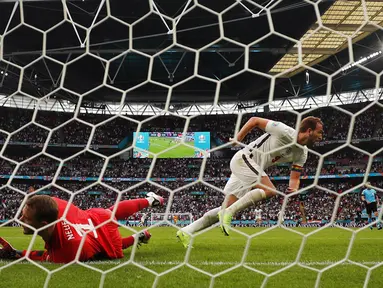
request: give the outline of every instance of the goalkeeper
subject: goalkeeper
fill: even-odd
[[[119,232],[119,225],[111,221],[96,229],[93,229],[101,224],[111,220],[112,213],[114,206],[107,209],[97,208],[93,208],[85,211],[61,199],[44,195],[37,195],[28,199],[22,213],[21,221],[27,225],[23,225],[24,234],[34,234],[34,230],[29,227],[37,229],[46,227],[37,233],[44,241],[46,250],[38,251],[31,251],[27,258],[37,261],[47,261],[57,263],[68,263],[74,260],[78,251],[83,237],[86,237],[79,255],[79,261],[83,261],[124,258],[123,250],[133,245],[136,237],[139,246],[143,243],[147,243],[151,236],[148,231],[141,231],[140,233],[124,238],[122,238]],[[118,205],[115,215],[115,219],[120,220],[124,220],[128,217],[141,210],[150,206],[158,206],[164,204],[164,199],[151,191],[145,198],[121,201]],[[26,256],[28,250],[16,250],[4,239],[0,237],[0,259],[7,259],[11,260],[16,259]],[[69,209],[65,220],[60,220],[69,204]]]

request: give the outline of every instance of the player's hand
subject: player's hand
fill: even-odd
[[[370,204],[372,202],[366,201],[367,204]]]
[[[0,259],[15,259],[19,258],[17,252],[6,240],[1,237],[0,238]]]
[[[289,186],[286,190],[286,194],[288,194],[293,193],[297,191],[297,189],[294,189],[290,187]]]

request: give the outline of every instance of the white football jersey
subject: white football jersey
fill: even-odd
[[[307,159],[308,150],[306,146],[302,148],[295,145],[280,149],[277,149],[293,143],[297,135],[296,130],[280,122],[270,121],[267,123],[265,131],[266,133],[261,136],[241,150],[249,160],[252,160],[259,165],[263,165],[263,170],[278,163],[288,163],[292,162],[292,164],[302,167]]]
[[[141,220],[140,220],[142,223],[145,222],[147,215],[146,214],[142,214]]]
[[[256,218],[261,218],[262,210],[260,209],[256,209],[254,210]]]

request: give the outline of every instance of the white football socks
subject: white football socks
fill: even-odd
[[[229,213],[234,215],[236,212],[241,211],[253,205],[257,202],[262,200],[266,198],[266,195],[263,189],[254,189],[245,194],[245,195],[234,203],[224,212]],[[207,212],[200,218],[191,224],[181,229],[183,231],[187,233],[192,234],[211,226],[219,221],[218,214],[222,207],[217,207]]]
[[[239,199],[229,207],[225,210],[225,213],[229,213],[233,215],[239,211],[241,211],[245,209],[266,198],[265,190],[261,189],[254,189],[245,194],[242,198]]]
[[[218,213],[221,209],[221,207],[217,207],[207,212],[200,218],[191,224],[181,229],[183,231],[190,234],[200,231],[218,222],[219,221],[218,217]]]

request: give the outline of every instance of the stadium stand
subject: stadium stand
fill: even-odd
[[[351,189],[366,172],[368,157],[356,150],[346,149],[332,154],[326,157],[320,172],[320,176],[354,175],[351,182],[345,182],[341,179],[324,180],[322,186],[337,193]],[[199,175],[202,159],[182,158],[184,159],[157,159],[150,177],[168,189],[176,189],[189,181],[196,181]],[[76,191],[89,184],[96,180],[105,162],[103,158],[85,152],[65,163],[58,176],[59,184],[71,191]],[[219,206],[223,199],[222,193],[202,184],[197,184],[176,193],[171,213],[191,213],[197,218],[210,209]],[[147,177],[152,159],[123,159],[116,157],[109,160],[103,177],[106,183],[121,191],[128,189],[138,181]],[[27,192],[29,186],[34,186],[36,190],[48,184],[57,171],[59,162],[49,157],[39,156],[21,165],[15,175],[20,177],[12,181],[13,187]],[[15,161],[22,161],[39,149],[37,143],[43,143],[47,135],[39,126],[34,126],[17,133],[10,140],[6,156]],[[226,180],[230,175],[230,157],[234,154],[233,148],[227,148],[217,153],[212,153],[206,164],[203,179],[214,184],[217,188],[223,189]],[[317,189],[310,189],[305,200],[306,216],[309,221],[326,221],[330,219],[335,196]],[[131,121],[128,126],[125,119],[118,119],[109,125],[101,126],[93,139],[94,143],[100,145],[116,145],[129,136],[126,146],[132,144],[132,134],[136,128]],[[201,131],[201,130],[220,131],[212,135],[216,144],[227,141],[232,132],[221,128],[234,127],[235,115],[207,116],[191,123],[190,130]],[[97,186],[88,189],[75,199],[75,203],[84,209],[92,207],[106,207],[112,205],[116,198],[117,193],[103,186]],[[331,145],[332,140],[345,140],[349,122],[347,116],[339,117],[334,109],[326,108],[320,110],[319,116],[324,120],[327,133],[325,139]],[[65,131],[58,130],[58,137],[52,137],[50,144],[62,143],[59,153],[66,155],[70,149],[67,144],[85,145],[87,137],[83,136],[91,130],[84,128],[81,122],[70,122],[74,124],[64,126]],[[360,212],[364,209],[360,202],[359,188],[341,199],[337,219],[351,221],[361,221]],[[372,117],[382,117],[381,112],[372,110],[363,117],[358,116],[353,133],[353,139],[367,139],[378,136],[381,130],[380,126],[369,126]],[[5,220],[14,216],[23,198],[22,195],[5,187],[1,196],[0,219]],[[0,114],[2,129],[11,131],[20,128],[30,116],[30,111],[7,108]],[[144,131],[163,131],[165,126],[168,131],[182,131],[182,121],[174,117],[161,117],[153,126],[143,127]],[[264,223],[276,220],[276,216],[281,207],[282,199],[278,197],[259,205],[263,212]],[[62,113],[42,112],[37,123],[52,127],[69,120],[69,116]],[[167,191],[145,185],[124,193],[124,198],[135,198],[152,189],[167,198]],[[292,200],[286,209],[285,220],[300,221],[299,199]],[[291,113],[279,112],[277,113],[265,113],[262,117],[278,120],[293,126],[295,121]],[[303,176],[314,176],[318,168],[318,159],[314,154],[310,153]],[[0,174],[3,179],[7,179],[14,172],[15,164],[4,159],[0,159]],[[290,166],[273,166],[267,171],[270,176],[276,178],[289,176]],[[375,157],[368,173],[383,174],[382,157]],[[67,194],[56,187],[48,187],[42,192],[61,197],[68,198]],[[105,115],[82,115],[82,120],[92,123],[104,121]],[[236,220],[255,220],[253,208],[236,216]],[[283,180],[279,179],[277,189],[283,192],[286,187]],[[356,111],[360,107],[354,105],[346,108]],[[378,187],[382,184],[380,177],[376,177]],[[249,139],[259,136],[257,130]],[[124,148],[116,146],[112,150]],[[138,214],[133,220],[140,219]],[[18,115],[16,119],[9,115]],[[247,121],[248,116],[242,120]]]

